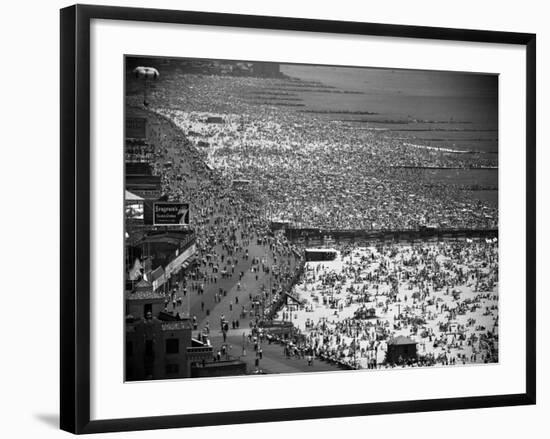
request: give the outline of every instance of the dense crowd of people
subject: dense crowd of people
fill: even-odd
[[[285,79],[192,75],[173,72],[151,91],[148,124],[148,141],[154,146],[153,173],[160,176],[165,199],[190,202],[190,228],[196,233],[197,260],[166,304],[188,294],[194,298],[188,311],[195,329],[207,332],[219,321],[221,330],[228,321],[233,329],[239,328],[241,319],[257,322],[257,304],[262,303],[261,318],[278,310],[277,318],[292,323],[296,329],[289,338],[267,333],[267,340],[284,343],[284,355],[323,359],[352,367],[373,368],[403,364],[407,361],[387,361],[388,346],[397,336],[408,336],[418,347],[414,365],[457,364],[498,361],[498,242],[488,239],[432,243],[358,245],[338,244],[339,258],[334,262],[309,262],[304,265],[302,248],[271,228],[272,221],[285,222],[297,227],[331,230],[401,230],[425,227],[456,229],[497,229],[499,212],[495,205],[476,198],[464,185],[433,181],[414,167],[493,167],[495,160],[477,155],[410,146],[411,139],[398,138],[383,130],[351,129],[349,123],[292,110],[284,106],[256,105],[246,96],[252,90],[285,86]],[[140,96],[128,96],[128,106],[139,103]],[[287,292],[296,298],[296,303],[282,300]],[[253,322],[251,333],[265,335]]]
[[[293,341],[299,352],[311,352],[317,357],[362,368],[394,366],[400,362],[387,360],[388,343],[400,336],[406,336],[416,344],[417,353],[414,364],[460,364],[498,361],[498,245],[496,240],[481,239],[434,243],[386,244],[363,248],[342,246],[340,258],[333,262],[306,262],[306,273],[294,291],[303,303],[283,308],[280,319],[290,318],[299,330]]]
[[[497,167],[497,158],[484,154],[462,154],[447,148],[418,147],[413,138],[392,135],[391,130],[357,129],[358,124],[330,119],[280,106],[256,105],[246,98],[250,92],[272,87],[280,79],[230,77],[187,74],[181,77],[173,72],[152,96],[158,103],[154,110],[171,119],[179,126],[211,168],[219,170],[228,178],[251,181],[264,204],[264,213],[269,217],[304,227],[318,227],[328,229],[409,229],[427,225],[452,228],[495,228],[498,222],[498,211],[495,205],[476,198],[475,192],[458,184],[432,181],[420,168],[462,168]],[[213,116],[220,118],[215,124],[208,120]],[[187,87],[180,86],[184,79]]]
[[[196,264],[187,274],[175,298],[184,303],[181,296],[192,293],[191,310],[183,310],[197,318],[197,326],[212,322],[218,317],[212,314],[212,310],[225,298],[232,303],[224,311],[224,317],[227,321],[236,322],[245,316],[250,317],[251,303],[262,301],[287,287],[299,267],[302,255],[295,246],[279,234],[272,233],[267,220],[259,215],[259,206],[244,199],[231,188],[231,184],[218,173],[208,168],[194,147],[168,119],[161,117],[150,117],[148,134],[150,142],[156,146],[153,173],[161,176],[162,190],[168,200],[190,200],[190,228],[196,235]],[[263,282],[261,290],[247,289],[245,279],[246,274],[258,282],[260,274],[269,274],[269,282]],[[246,290],[248,297],[239,303],[238,295]],[[231,294],[230,288],[235,282],[238,291]],[[170,297],[168,304],[174,299]]]

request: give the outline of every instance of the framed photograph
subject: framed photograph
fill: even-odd
[[[61,428],[73,434],[535,404],[535,58],[535,34],[211,13],[76,5],[61,10]]]

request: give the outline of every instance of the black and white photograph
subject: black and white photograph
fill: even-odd
[[[182,434],[204,439],[302,439],[376,438],[437,439],[545,437],[550,409],[550,380],[546,379],[550,319],[544,317],[550,288],[550,233],[544,228],[550,215],[549,124],[550,29],[546,4],[540,1],[504,2],[495,0],[358,2],[354,0],[304,2],[241,0],[94,0],[85,3],[29,1],[7,3],[2,15],[3,89],[3,284],[2,431],[5,438],[59,439],[71,435],[181,439]],[[26,214],[31,199],[36,215]]]
[[[499,78],[498,74],[234,60],[132,56],[125,55],[124,138],[124,237],[124,375],[126,381],[331,372],[358,370],[368,373],[430,367],[488,367],[499,362]]]

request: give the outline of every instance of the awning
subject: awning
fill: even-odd
[[[182,264],[176,267],[171,273],[171,275],[175,275],[179,273],[181,270],[186,268],[189,266],[189,262],[187,261]]]
[[[144,199],[133,193],[127,190],[125,190],[125,200],[128,201],[144,201]]]

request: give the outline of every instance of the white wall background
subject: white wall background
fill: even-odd
[[[3,63],[0,67],[0,141],[2,156],[0,172],[1,209],[0,216],[3,236],[0,240],[1,315],[0,374],[1,429],[3,437],[30,437],[51,438],[66,435],[58,430],[58,383],[59,193],[59,68],[59,8],[71,4],[63,1],[32,1],[4,4],[0,16],[0,44]],[[544,79],[550,77],[550,30],[545,2],[533,0],[517,2],[466,0],[451,3],[431,0],[376,2],[341,0],[336,2],[283,0],[264,2],[250,0],[108,1],[91,1],[87,3],[332,19],[527,32],[537,33],[538,42],[538,267],[538,362],[538,406],[292,422],[131,433],[124,436],[139,437],[172,438],[190,435],[201,439],[225,437],[288,437],[309,436],[317,438],[351,437],[464,438],[490,437],[503,438],[525,436],[544,437],[548,429],[544,416],[550,409],[550,381],[544,372],[548,365],[548,355],[542,347],[548,345],[550,324],[543,322],[546,299],[542,296],[550,281],[545,277],[550,255],[544,248],[550,247],[550,234],[545,232],[544,223],[550,213],[550,179],[543,171],[550,166],[550,155],[542,149],[549,139],[544,121],[549,119],[550,88]]]

